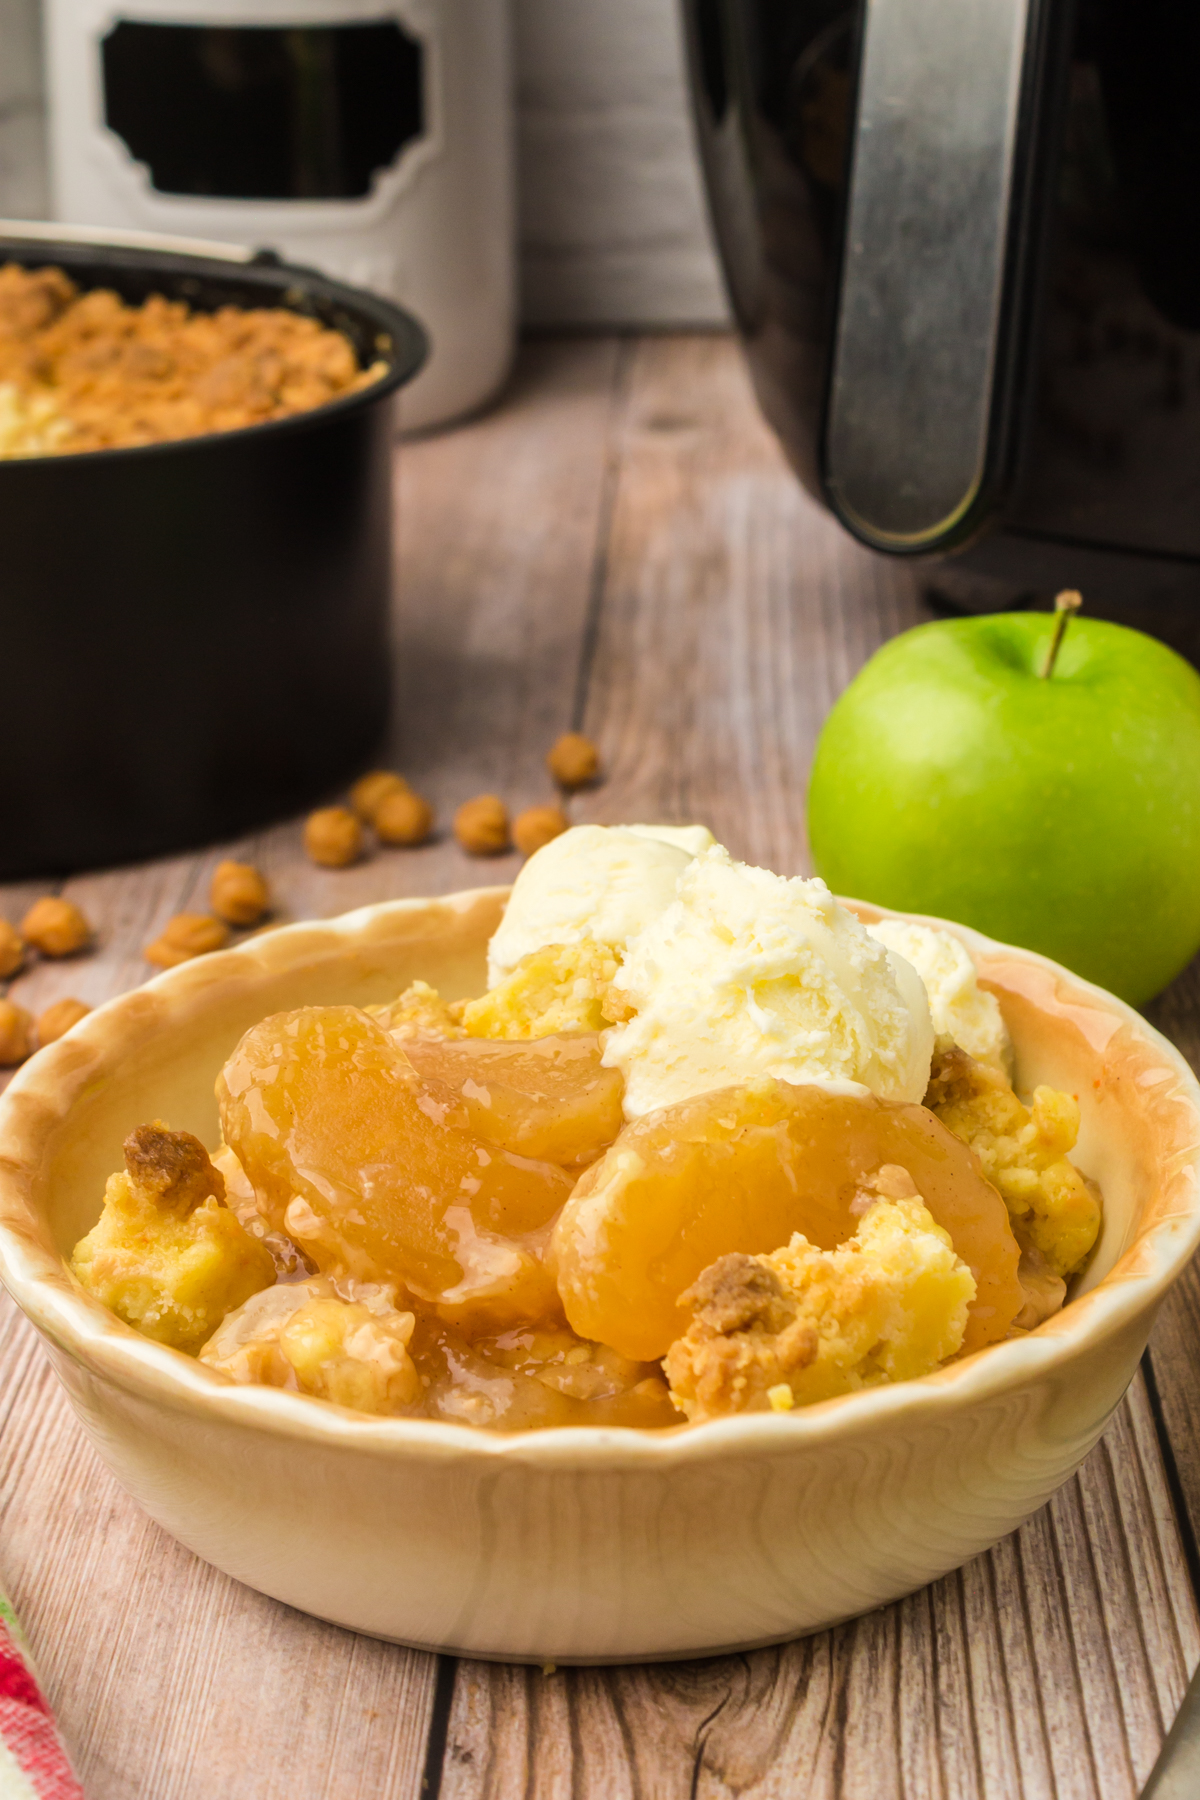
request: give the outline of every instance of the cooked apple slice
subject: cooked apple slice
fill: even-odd
[[[976,1156],[923,1107],[767,1079],[708,1093],[657,1111],[627,1125],[605,1156],[582,1175],[552,1235],[551,1257],[569,1324],[582,1337],[604,1343],[635,1361],[660,1358],[687,1327],[689,1313],[678,1301],[705,1268],[729,1253],[761,1254],[783,1247],[797,1230],[819,1248],[831,1250],[852,1236],[858,1222],[850,1210],[856,1191],[886,1163],[906,1169],[935,1220],[945,1228],[977,1282],[963,1346],[969,1351],[1002,1338],[1025,1300],[1017,1278],[1018,1252],[1004,1202],[983,1176]]]
[[[544,1318],[557,1312],[557,1297],[540,1255],[547,1226],[570,1192],[571,1177],[550,1163],[516,1156],[445,1117],[446,1109],[425,1085],[404,1051],[365,1013],[351,1006],[310,1007],[269,1017],[248,1031],[222,1071],[217,1087],[225,1139],[253,1183],[259,1207],[271,1225],[297,1241],[322,1274],[398,1282],[457,1322]]]
[[[459,1122],[490,1142],[522,1156],[578,1168],[594,1161],[622,1130],[623,1079],[618,1071],[603,1067],[597,1033],[553,1035],[526,1041],[416,1039],[405,1043],[403,1048],[425,1083],[463,1109]]]

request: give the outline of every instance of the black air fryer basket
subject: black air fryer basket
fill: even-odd
[[[133,304],[156,292],[198,308],[286,306],[345,333],[364,367],[382,359],[388,371],[377,383],[320,409],[243,430],[145,447],[0,462],[0,650],[4,673],[0,720],[0,878],[42,875],[145,857],[229,837],[308,806],[359,768],[384,733],[389,700],[393,397],[424,361],[425,337],[413,318],[381,299],[266,256],[248,261],[14,234],[0,239],[0,264],[60,265],[83,288],[108,287]]]

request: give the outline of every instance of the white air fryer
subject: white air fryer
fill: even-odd
[[[501,385],[511,361],[515,319],[509,0],[46,0],[53,192],[56,216],[69,223],[216,240],[263,248],[401,302],[421,319],[433,343],[429,365],[402,396],[401,421],[406,430],[439,423],[482,404]]]

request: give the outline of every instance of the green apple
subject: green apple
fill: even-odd
[[[808,825],[815,868],[835,892],[969,924],[994,937],[1042,952],[1137,1005],[1161,990],[1200,949],[1200,675],[1165,645],[1136,631],[1084,617],[1070,620],[1051,675],[1041,676],[1057,621],[1045,613],[1018,613],[931,623],[902,634],[881,648],[833,706],[818,743],[808,798]]]

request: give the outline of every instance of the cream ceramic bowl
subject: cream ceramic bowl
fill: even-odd
[[[1079,1293],[1061,1314],[1027,1337],[980,1353],[923,1380],[832,1401],[789,1415],[753,1415],[656,1434],[581,1427],[505,1436],[426,1421],[374,1421],[287,1393],[228,1385],[195,1361],[141,1338],[104,1310],[69,1277],[62,1259],[97,1217],[105,1180],[132,1125],[159,1116],[216,1144],[215,1074],[243,1031],[267,1013],[305,1003],[384,1001],[417,976],[456,996],[482,990],[487,943],[506,893],[488,889],[440,900],[385,903],[328,923],[292,926],[174,970],[99,1010],[21,1069],[0,1104],[0,1277],[38,1329],[87,1433],[118,1479],[158,1522],[202,1557],[261,1591],[343,1626],[406,1643],[501,1658],[591,1662],[700,1655],[767,1643],[820,1628],[907,1594],[987,1548],[1043,1504],[1090,1450],[1131,1379],[1161,1298],[1200,1240],[1200,1089],[1180,1055],[1127,1006],[1041,958],[958,931],[1003,1007],[1016,1047],[1020,1085],[1047,1081],[1078,1094],[1084,1119],[1076,1160],[1105,1190],[1104,1233]]]

